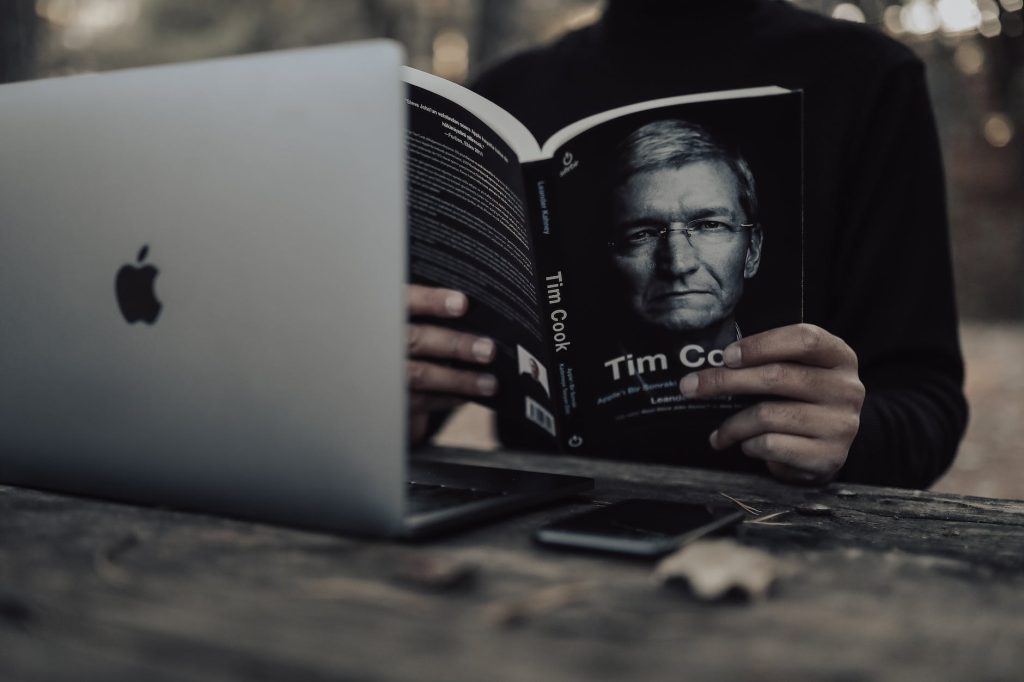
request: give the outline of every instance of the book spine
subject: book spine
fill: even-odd
[[[586,443],[583,415],[577,389],[577,367],[576,347],[580,341],[573,337],[573,285],[566,273],[564,248],[558,230],[554,176],[547,160],[523,164],[525,190],[530,205],[531,227],[537,261],[539,285],[539,306],[548,338],[550,364],[553,375],[553,396],[557,409],[558,436],[561,448],[570,453],[583,450]]]

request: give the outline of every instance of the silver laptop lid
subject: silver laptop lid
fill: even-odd
[[[392,42],[363,43],[0,86],[0,478],[3,482],[185,507],[334,530],[388,535],[401,525],[405,477],[404,300],[405,258],[404,92],[400,77],[401,49]],[[160,308],[151,325],[145,290],[154,273]]]

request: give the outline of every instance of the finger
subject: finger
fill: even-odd
[[[832,408],[807,403],[788,401],[765,401],[747,408],[726,419],[711,435],[710,440],[712,447],[719,450],[727,448],[758,435],[773,432],[812,437],[829,437],[841,430],[845,433],[845,412]],[[852,426],[855,434],[857,426]]]
[[[726,347],[723,354],[726,365],[733,368],[748,367],[781,362],[793,362],[827,368],[857,369],[857,355],[842,339],[813,324],[796,324],[781,327],[747,337]]]
[[[481,373],[444,367],[433,363],[410,360],[408,364],[409,387],[414,391],[422,391],[474,397],[479,396],[493,396],[497,391],[497,379],[491,374]]]
[[[483,364],[491,362],[494,358],[496,351],[495,343],[491,339],[429,325],[420,325],[410,324],[409,328],[408,351],[411,356],[454,359]]]
[[[407,288],[407,295],[409,314],[413,316],[428,316],[446,318],[456,318],[464,314],[468,308],[468,300],[465,294],[455,290],[411,284]]]
[[[854,372],[844,372],[792,363],[774,363],[767,365],[742,369],[716,368],[688,374],[680,381],[680,390],[686,398],[702,398],[735,395],[772,395],[815,403],[828,403],[859,406],[865,390]]]
[[[759,435],[742,442],[741,449],[748,456],[768,462],[793,468],[816,478],[832,476],[840,468],[846,457],[838,451],[834,452],[820,440],[790,434],[768,433]]]
[[[411,412],[426,412],[447,411],[452,410],[466,403],[465,399],[454,396],[435,394],[416,391],[410,393],[409,400],[409,408]]]

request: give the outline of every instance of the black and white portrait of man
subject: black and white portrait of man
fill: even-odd
[[[702,127],[679,119],[653,121],[635,130],[622,141],[611,168],[611,216],[608,239],[612,285],[625,311],[626,322],[637,335],[694,344],[706,349],[722,348],[741,337],[735,314],[746,282],[758,273],[764,240],[763,228],[758,224],[758,203],[753,175],[744,159],[724,147]]]

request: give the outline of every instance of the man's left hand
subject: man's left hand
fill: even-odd
[[[798,324],[779,328],[745,338],[728,346],[724,352],[725,367],[704,370],[687,375],[680,383],[681,392],[689,399],[748,394],[777,396],[786,400],[761,402],[743,410],[724,421],[710,436],[711,446],[719,451],[738,443],[745,454],[766,461],[769,471],[778,478],[794,483],[821,484],[833,479],[845,462],[852,442],[858,431],[865,390],[859,378],[857,355],[843,340],[814,325]]]

